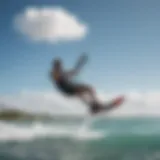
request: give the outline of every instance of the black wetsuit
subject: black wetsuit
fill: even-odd
[[[61,76],[56,82],[56,84],[59,90],[60,90],[64,93],[68,95],[73,95],[77,92],[77,88],[76,84],[73,83],[64,76],[62,74]]]
[[[64,75],[66,74],[60,74],[62,75],[58,78],[59,79],[55,81],[57,88],[65,94],[71,96],[76,95],[77,92],[78,94],[78,89],[82,87],[84,85],[74,83],[70,80],[68,80],[67,76]],[[91,113],[96,113],[100,111],[101,110],[103,110],[103,107],[98,104],[97,102],[93,101],[87,104],[91,107],[90,108]]]

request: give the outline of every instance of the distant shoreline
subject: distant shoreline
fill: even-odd
[[[63,120],[70,121],[70,120],[74,121],[79,120],[85,120],[86,116],[80,115],[62,115],[64,114],[57,115],[46,113],[34,113],[20,110],[16,109],[8,109],[2,108],[4,109],[0,109],[0,120],[14,121],[15,120],[51,120],[51,119],[56,121]],[[149,119],[147,118],[156,119],[160,119],[160,116],[136,116],[132,115],[128,116],[115,116],[111,117],[106,115],[106,116],[102,116],[102,120],[105,117],[105,118],[110,119],[117,119],[121,120],[130,119]]]
[[[49,119],[56,120],[60,120],[64,119],[69,120],[69,119],[71,120],[80,119],[80,120],[84,118],[84,116],[74,115],[70,116],[72,115],[54,115],[47,113],[34,113],[20,110],[16,109],[0,109],[0,120],[5,120],[9,121],[16,120],[51,120]]]
[[[36,113],[38,114],[31,113],[24,111],[13,109],[3,109],[1,110],[0,111],[0,120],[11,120],[26,119],[31,120],[42,119],[46,119],[47,117],[47,120],[50,116],[44,113],[45,114],[40,114]]]

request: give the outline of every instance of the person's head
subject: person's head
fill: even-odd
[[[62,63],[60,58],[55,58],[52,63],[52,64],[54,68],[54,69],[58,70],[62,68]]]

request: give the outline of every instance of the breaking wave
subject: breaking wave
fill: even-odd
[[[11,123],[5,122],[0,122],[0,126],[1,130],[0,135],[0,141],[10,141],[14,140],[21,141],[27,141],[32,140],[38,138],[46,137],[61,138],[71,138],[83,140],[90,139],[98,139],[104,137],[104,133],[97,131],[93,131],[89,129],[82,130],[81,128],[73,126],[54,125],[48,124],[44,124],[39,122],[33,123],[29,125],[19,125]]]

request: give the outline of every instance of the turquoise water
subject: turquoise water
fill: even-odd
[[[81,121],[74,123],[65,121],[57,122],[51,121],[45,122],[41,121],[37,122],[24,122],[26,121],[9,122],[1,121],[0,124],[1,129],[0,136],[0,160],[68,160],[160,160],[160,118],[134,118],[116,119],[102,118],[97,120],[92,123],[88,123]]]

